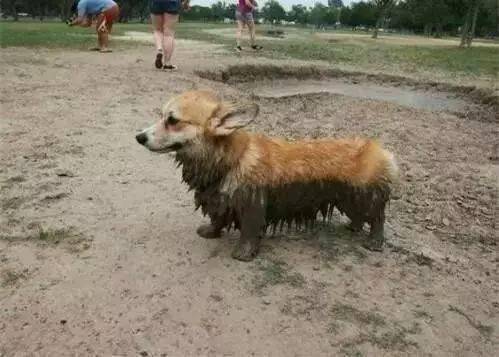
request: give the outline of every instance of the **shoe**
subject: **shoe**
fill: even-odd
[[[163,66],[162,60],[163,54],[161,53],[157,53],[155,62],[155,66],[157,69],[161,69]]]
[[[254,50],[259,50],[263,49],[263,47],[258,45],[253,45],[250,47]]]
[[[241,46],[239,45],[237,46],[236,47],[236,51],[238,52],[242,52],[243,50]]]
[[[176,70],[177,68],[177,66],[176,65],[168,64],[169,65],[165,65],[164,64],[163,69],[172,70]]]

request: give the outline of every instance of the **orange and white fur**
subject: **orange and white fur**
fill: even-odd
[[[247,132],[242,129],[254,120],[258,113],[258,105],[235,105],[221,101],[214,93],[207,91],[188,91],[172,99],[163,107],[161,119],[154,125],[144,130],[136,136],[137,141],[152,151],[161,153],[175,152],[175,158],[182,169],[183,180],[195,191],[196,205],[211,218],[211,223],[198,228],[197,233],[204,238],[219,238],[223,229],[235,228],[241,231],[241,237],[232,254],[234,258],[246,261],[253,259],[258,252],[260,239],[269,227],[282,229],[283,224],[310,227],[320,215],[324,219],[330,219],[334,207],[352,220],[350,227],[354,230],[361,230],[365,223],[370,224],[370,235],[365,245],[370,249],[381,250],[384,242],[383,228],[385,219],[385,206],[389,199],[391,186],[397,176],[397,168],[392,154],[379,146],[376,142],[360,138],[287,141]]]

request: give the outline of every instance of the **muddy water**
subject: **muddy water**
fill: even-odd
[[[340,79],[312,80],[285,79],[281,80],[247,83],[242,85],[243,89],[252,91],[256,96],[268,98],[282,98],[297,95],[323,93],[328,93],[339,94],[356,98],[370,99],[395,103],[407,107],[430,110],[443,111],[463,112],[471,103],[457,97],[451,93],[423,90],[416,89],[408,87],[379,85],[374,83],[360,83],[348,82]]]

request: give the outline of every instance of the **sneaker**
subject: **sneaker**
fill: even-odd
[[[243,50],[241,46],[239,45],[237,46],[236,47],[236,51],[238,52],[242,52]]]
[[[259,50],[263,49],[263,47],[259,45],[253,45],[250,47],[254,50]]]
[[[165,65],[164,64],[163,69],[170,70],[176,70],[177,68],[177,66],[172,64],[167,64],[169,65]]]
[[[161,69],[163,66],[162,60],[163,54],[161,53],[157,53],[155,62],[155,66],[157,69]]]

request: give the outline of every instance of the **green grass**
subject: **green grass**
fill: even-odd
[[[273,41],[269,56],[278,58],[285,54],[291,57],[304,60],[322,60],[337,64],[347,65],[376,70],[398,69],[400,71],[441,71],[458,74],[469,74],[477,76],[496,76],[499,70],[499,49],[490,47],[475,47],[468,49],[462,49],[457,47],[433,46],[419,46],[397,45],[378,42],[368,39],[358,40],[356,44],[348,41],[341,41],[330,43],[324,40],[313,38],[307,41],[286,40],[282,41]]]
[[[81,49],[96,45],[96,36],[94,28],[68,27],[66,24],[58,22],[0,22],[0,47],[23,47],[46,48]],[[119,24],[113,28],[112,35],[123,35],[127,31],[150,31],[149,25],[143,24]],[[115,41],[114,45],[118,44],[121,47],[137,45],[138,44],[130,41]]]
[[[491,81],[497,78],[499,71],[499,47],[476,46],[469,49],[461,49],[453,45],[433,45],[429,40],[427,45],[423,37],[418,45],[409,45],[381,40],[377,41],[366,37],[352,35],[330,38],[319,37],[311,29],[283,27],[287,37],[283,39],[260,39],[265,49],[257,55],[272,58],[293,58],[303,60],[316,60],[327,61],[334,65],[350,66],[360,71],[378,71],[390,74],[405,73],[416,75],[429,72],[445,78],[464,77],[487,79]],[[25,47],[69,48],[85,48],[95,44],[94,29],[70,28],[61,23],[19,22],[0,22],[0,47],[20,46]],[[234,25],[180,22],[177,27],[177,38],[197,40],[233,47],[235,38],[223,36],[219,33],[209,33],[204,30],[213,29],[233,29]],[[151,32],[150,24],[116,24],[113,30],[113,35],[122,35],[127,31]],[[117,47],[138,46],[143,44],[129,41],[114,41],[113,46]],[[264,35],[270,28],[260,24],[257,28],[259,35]],[[342,35],[350,32],[341,30]]]
[[[331,317],[335,320],[329,325],[329,330],[334,332],[342,328],[337,322],[346,322],[356,325],[361,333],[350,341],[343,344],[342,353],[347,356],[354,355],[360,355],[356,348],[365,343],[369,343],[372,345],[385,350],[400,351],[404,351],[411,347],[417,347],[417,343],[408,339],[409,335],[421,334],[421,329],[418,323],[414,323],[409,329],[396,322],[392,322],[386,321],[384,317],[377,313],[372,311],[360,310],[353,306],[340,303],[336,303],[331,310]]]
[[[56,229],[52,228],[44,228],[38,225],[38,230],[31,234],[24,236],[14,236],[0,235],[0,240],[14,243],[24,241],[29,241],[37,243],[41,246],[46,247],[50,247],[61,246],[69,252],[72,253],[80,253],[90,248],[91,239],[78,232],[73,227]]]
[[[382,316],[377,313],[369,311],[364,311],[360,310],[355,307],[350,305],[337,303],[332,307],[331,312],[335,320],[353,322],[357,323],[362,326],[367,325],[371,325],[377,327],[386,325],[386,321]]]

